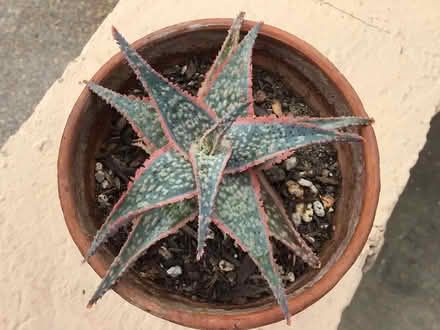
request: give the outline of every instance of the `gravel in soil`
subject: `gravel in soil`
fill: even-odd
[[[188,224],[176,233],[156,243],[135,263],[134,268],[142,278],[170,291],[200,302],[238,305],[251,302],[272,294],[270,288],[246,253],[240,250],[231,238],[221,232],[215,225],[211,224],[211,230],[204,255],[199,262],[196,261],[197,231],[197,220]],[[282,198],[284,205],[294,224],[311,248],[319,254],[324,243],[332,238],[332,220],[333,208],[341,181],[336,151],[332,145],[314,145],[297,150],[293,156],[265,172],[269,181]],[[134,145],[138,137],[128,124],[116,111],[112,111],[112,128],[96,157],[95,177],[96,181],[96,203],[100,212],[100,225],[103,221],[126,188],[130,179],[148,156],[144,150]],[[291,93],[285,86],[280,78],[270,74],[254,66],[253,79],[256,115],[276,115],[311,116],[316,115],[302,100]],[[210,65],[210,61],[195,58],[181,65],[176,65],[162,71],[167,78],[192,94],[196,94]],[[271,238],[275,258],[285,287],[289,287],[308,270],[308,266],[283,245]],[[106,243],[113,253],[117,254],[128,236],[132,226],[128,225],[112,237]],[[137,96],[146,96],[139,84],[129,92]]]

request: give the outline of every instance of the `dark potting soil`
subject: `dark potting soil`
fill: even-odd
[[[198,263],[195,257],[197,242],[197,219],[185,226],[175,234],[169,236],[153,245],[133,266],[140,276],[172,292],[192,299],[196,301],[231,305],[248,303],[272,294],[268,285],[247,254],[240,250],[231,238],[221,232],[215,225],[211,224],[211,232],[204,255]],[[335,148],[329,144],[308,146],[297,151],[292,157],[265,172],[269,181],[280,195],[287,211],[297,229],[312,249],[318,254],[326,241],[331,240],[333,207],[341,181]],[[148,156],[142,148],[133,145],[138,138],[130,126],[116,111],[112,111],[112,128],[96,157],[96,202],[101,214],[101,224],[127,187],[127,183]],[[255,110],[257,115],[275,115],[311,116],[316,115],[303,101],[287,89],[280,78],[266,72],[258,67],[254,67],[253,78],[253,86],[255,101]],[[195,95],[211,62],[195,58],[186,63],[168,68],[162,72],[168,79]],[[281,243],[271,238],[274,253],[285,287],[289,287],[310,268]],[[132,226],[128,225],[112,237],[106,244],[116,256],[126,240]],[[146,96],[139,84],[129,92],[137,96]]]

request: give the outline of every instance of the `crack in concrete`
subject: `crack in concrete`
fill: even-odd
[[[360,22],[364,25],[371,28],[375,29],[383,33],[390,34],[392,32],[388,30],[370,23],[359,17],[358,17],[351,13],[334,5],[329,2],[321,0],[317,0],[317,4],[318,3],[322,5],[325,5],[341,13],[350,17],[355,20],[359,21]]]

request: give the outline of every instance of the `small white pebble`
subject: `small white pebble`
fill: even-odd
[[[327,169],[323,169],[322,172],[322,176],[324,177],[328,177],[330,173],[331,172]]]
[[[225,272],[229,272],[234,270],[234,265],[231,263],[225,260],[221,260],[219,263],[219,269]]]
[[[319,217],[323,217],[325,216],[325,212],[323,204],[319,201],[314,201],[313,204],[313,209],[315,214]]]
[[[305,187],[309,188],[313,194],[313,195],[317,195],[319,192],[315,185],[310,181],[306,179],[300,178],[302,179],[298,180],[298,184]]]
[[[291,157],[286,160],[285,161],[285,166],[286,170],[290,171],[292,169],[296,167],[297,163],[297,158],[293,156],[294,157]]]
[[[182,273],[182,268],[179,266],[172,266],[166,271],[168,275],[174,278],[180,276]]]
[[[108,202],[108,198],[105,194],[102,194],[98,195],[98,202],[101,204],[107,204]]]
[[[308,241],[313,244],[314,242],[315,244],[315,238],[311,237],[313,236],[305,235],[304,238]]]
[[[304,191],[302,187],[294,181],[290,180],[286,182],[288,189],[289,193],[300,199],[303,198],[304,194]]]
[[[300,178],[302,179],[298,180],[298,184],[305,187],[310,187],[314,184],[312,182],[306,179]]]
[[[307,223],[312,221],[313,219],[313,213],[314,215],[313,207],[311,203],[308,203],[305,209],[304,210],[302,217],[303,221],[307,222]]]
[[[328,211],[330,213],[334,212],[334,210],[331,206]]]
[[[97,171],[95,174],[95,178],[98,183],[102,183],[105,179],[105,173],[102,171]]]
[[[98,171],[102,171],[103,167],[103,164],[99,162],[97,162],[95,166],[95,170]]]
[[[314,196],[315,194],[315,196],[319,194],[319,192],[318,188],[314,185],[313,184],[310,188],[311,191]]]
[[[293,283],[294,281],[295,283],[295,279],[296,279],[294,274],[293,272],[289,272],[286,277],[287,277],[287,279],[288,281]]]
[[[111,187],[111,183],[110,185],[109,181],[105,180],[103,181],[102,181],[101,185],[102,189],[107,189]]]

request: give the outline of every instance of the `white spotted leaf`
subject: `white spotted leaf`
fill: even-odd
[[[325,129],[332,130],[350,127],[355,126],[364,126],[372,124],[373,120],[370,118],[358,117],[346,116],[344,117],[329,117],[325,118],[315,117],[298,117],[294,119],[297,121],[303,123],[308,124],[319,127]]]
[[[203,100],[206,104],[216,112],[217,116],[221,118],[245,102],[252,102],[252,49],[262,23],[259,23],[252,28],[241,42],[233,54],[221,69],[217,76],[213,78],[213,81],[209,88],[207,93]],[[253,113],[253,108],[251,103],[249,113]]]
[[[287,300],[274,260],[267,225],[267,218],[262,207],[260,196],[260,188],[258,180],[253,170],[232,175],[228,175],[224,177],[217,194],[216,203],[213,220],[219,228],[228,234],[238,243],[242,250],[246,251],[257,266],[268,283],[274,295],[277,299],[279,303],[287,321],[289,322],[289,316]]]
[[[214,62],[208,71],[205,75],[205,78],[198,92],[198,97],[203,98],[207,91],[215,75],[221,67],[231,55],[235,49],[239,41],[240,35],[240,31],[244,18],[245,12],[240,12],[233,22],[229,30],[226,38],[223,43],[221,48]]]
[[[197,217],[197,205],[194,198],[167,205],[160,208],[152,209],[135,220],[133,228],[127,240],[118,255],[114,260],[98,288],[90,300],[88,306],[91,307],[105,292],[109,290],[129,267],[151,246],[158,241],[175,232],[188,222]]]
[[[226,173],[232,173],[245,170],[298,148],[313,144],[335,142],[357,142],[362,141],[361,137],[356,135],[323,129],[313,125],[305,124],[285,118],[279,119],[268,117],[261,117],[257,118],[241,118],[234,123],[228,132],[230,138],[232,143],[232,154],[226,169]]]
[[[169,82],[161,75],[154,70],[129,44],[116,29],[113,29],[113,35],[132,68],[136,73],[143,86],[149,94],[152,103],[160,117],[162,127],[166,135],[174,147],[184,155],[190,150],[191,144],[201,138],[204,132],[214,125],[216,117],[214,112],[202,105],[197,103],[196,99]]]
[[[261,187],[261,199],[263,203],[263,207],[268,220],[268,224],[270,235],[274,237],[283,243],[305,262],[314,268],[320,268],[321,264],[319,258],[314,254],[312,250],[303,239],[294,226],[288,216],[284,208],[280,199],[265,178],[263,173],[256,171],[257,176]]]
[[[206,244],[206,239],[208,232],[208,227],[211,221],[211,217],[215,204],[215,199],[218,189],[218,188],[223,176],[223,172],[227,162],[231,155],[231,145],[229,141],[223,139],[219,145],[215,153],[211,155],[199,150],[199,147],[196,143],[191,149],[190,154],[190,158],[193,164],[194,174],[196,180],[199,204],[199,218],[198,235],[197,258],[198,260],[202,256],[204,248]]]
[[[133,183],[129,183],[127,191],[122,195],[120,199],[115,205],[104,223],[97,233],[88,252],[86,259],[94,254],[96,250],[109,236],[113,234],[122,226],[126,224],[134,218],[154,208],[173,203],[195,196],[196,192],[196,187],[192,167],[190,162],[185,160],[181,155],[165,146],[154,153],[151,157],[144,165],[145,167],[138,170]]]
[[[138,136],[143,139],[144,143],[148,145],[152,145],[155,149],[159,149],[167,144],[167,139],[160,124],[158,116],[154,108],[148,100],[142,100],[119,94],[111,90],[91,82],[87,82],[87,87],[92,91],[103,99],[120,113],[130,124]]]

